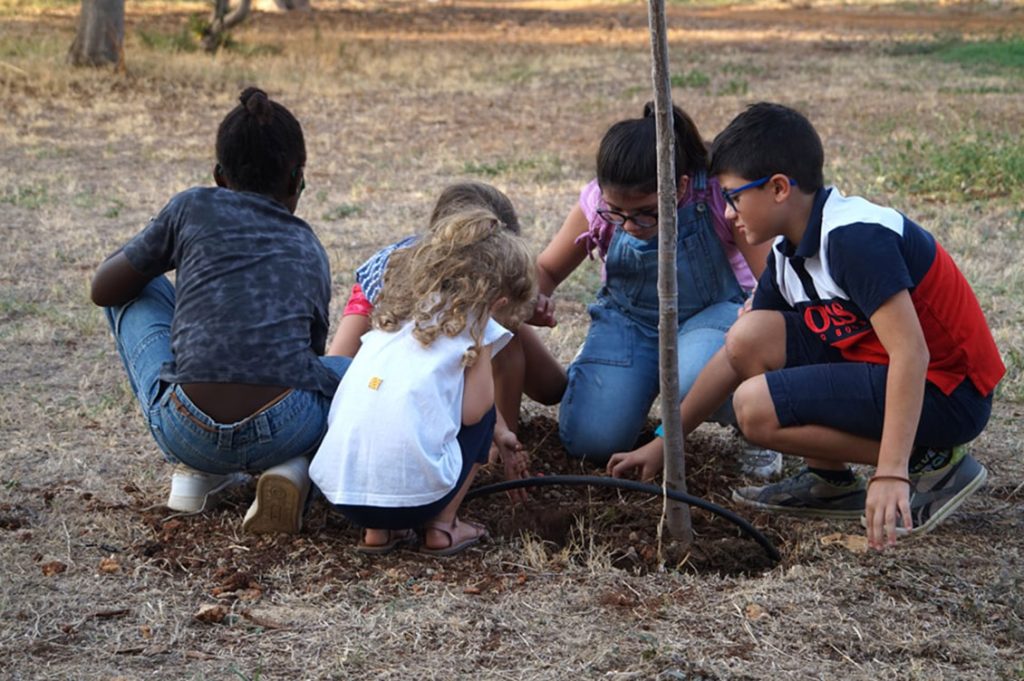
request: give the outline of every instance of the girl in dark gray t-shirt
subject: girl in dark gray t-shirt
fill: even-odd
[[[330,400],[350,360],[323,356],[328,328],[330,277],[326,252],[308,224],[293,214],[304,186],[305,147],[301,127],[289,111],[256,88],[249,88],[218,128],[213,188],[192,188],[174,196],[146,228],[101,264],[92,282],[92,300],[105,308],[117,347],[154,438],[174,467],[167,506],[176,511],[197,512],[208,508],[215,494],[252,473],[261,473],[254,501],[243,522],[243,529],[254,532],[298,532],[308,487],[308,459],[324,435]],[[164,274],[172,269],[177,273],[173,286]]]

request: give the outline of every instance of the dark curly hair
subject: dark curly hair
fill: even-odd
[[[306,163],[306,152],[303,133],[300,124],[287,108],[272,100],[260,88],[248,87],[240,94],[240,103],[223,120],[218,129],[216,144],[216,156],[223,176],[235,189],[279,197],[288,195],[289,181]]]

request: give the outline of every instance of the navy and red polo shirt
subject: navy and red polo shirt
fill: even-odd
[[[832,187],[818,190],[805,234],[797,246],[778,236],[758,285],[753,304],[754,309],[794,310],[802,315],[805,326],[849,361],[888,365],[889,357],[870,324],[870,318],[883,303],[902,290],[909,290],[931,355],[926,378],[948,395],[967,377],[983,396],[992,392],[1006,370],[973,290],[951,258],[930,233],[895,210],[874,204],[860,197],[846,197]]]

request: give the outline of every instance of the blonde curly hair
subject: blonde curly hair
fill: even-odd
[[[427,347],[441,334],[456,337],[469,326],[474,345],[463,357],[463,366],[472,366],[477,360],[485,326],[495,304],[503,297],[508,301],[495,311],[496,318],[505,326],[513,330],[533,313],[536,285],[533,258],[523,239],[511,231],[491,209],[476,205],[436,213],[428,231],[416,245],[393,253],[388,263],[380,296],[372,316],[374,327],[393,333],[411,319],[413,326],[413,337]]]

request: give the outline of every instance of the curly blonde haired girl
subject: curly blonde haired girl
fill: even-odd
[[[459,335],[467,326],[475,344],[463,357],[463,366],[470,367],[475,363],[484,328],[496,301],[503,298],[507,302],[499,312],[501,323],[512,332],[533,313],[536,287],[532,257],[522,239],[515,235],[489,210],[477,207],[440,217],[432,226],[431,233],[415,246],[393,253],[384,281],[384,287],[372,318],[375,327],[387,331],[395,331],[408,320],[413,324],[413,336],[427,347],[441,334],[451,337]]]
[[[310,475],[330,502],[352,522],[367,528],[358,550],[369,553],[387,552],[416,538],[411,528],[423,528],[422,552],[441,555],[456,553],[488,536],[484,527],[457,519],[457,510],[480,464],[487,461],[495,423],[494,390],[491,360],[511,338],[513,329],[533,313],[536,290],[533,260],[523,240],[507,228],[492,210],[475,205],[440,214],[418,243],[392,253],[381,294],[373,314],[374,329],[362,337],[362,345],[335,396],[330,415],[328,432],[310,467]]]

